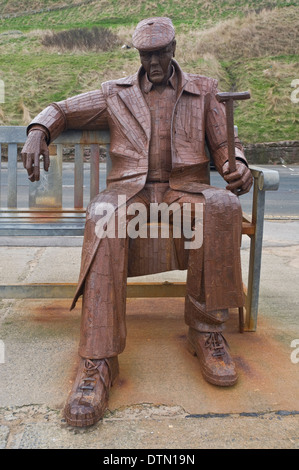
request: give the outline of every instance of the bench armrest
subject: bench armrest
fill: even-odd
[[[279,186],[279,175],[278,171],[255,166],[249,165],[249,169],[251,170],[252,175],[254,178],[254,180],[257,180],[258,188],[261,191],[273,190],[277,190]]]

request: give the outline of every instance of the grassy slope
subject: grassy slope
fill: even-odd
[[[12,18],[0,23],[0,27],[13,28],[20,26],[23,30],[32,28],[32,22],[38,23],[40,27],[52,27],[58,29],[103,24],[107,26],[120,25],[133,25],[143,17],[160,15],[170,16],[177,26],[184,25],[200,26],[219,22],[221,20],[237,15],[241,16],[248,12],[259,11],[264,8],[285,7],[298,4],[296,0],[237,0],[220,0],[216,2],[212,0],[165,0],[153,1],[135,0],[131,2],[124,0],[97,0],[82,6],[38,14],[34,18],[27,16],[21,18]],[[16,0],[0,0],[0,11],[4,14],[15,13],[25,10],[46,8],[70,4],[66,1],[46,0],[32,0],[26,1],[25,6]],[[79,0],[71,3],[80,3]]]
[[[85,91],[97,88],[102,81],[134,73],[139,64],[138,53],[133,50],[124,51],[119,48],[105,53],[78,51],[72,53],[46,48],[41,45],[41,36],[46,29],[63,29],[78,26],[104,25],[113,28],[125,42],[129,42],[133,27],[137,20],[150,15],[170,15],[176,25],[178,44],[177,58],[185,70],[217,77],[223,91],[234,88],[251,91],[252,99],[239,105],[236,111],[236,122],[241,129],[241,139],[246,142],[289,140],[298,139],[298,105],[290,101],[292,79],[299,78],[298,55],[298,40],[296,36],[298,29],[298,8],[291,6],[294,2],[244,1],[235,2],[231,0],[215,2],[198,0],[147,2],[136,0],[132,6],[123,0],[93,2],[88,5],[49,12],[0,20],[0,76],[6,83],[6,101],[0,109],[0,124],[23,124],[49,103]],[[26,10],[60,5],[65,2],[33,0],[26,2]],[[19,1],[0,1],[0,13],[17,12]],[[281,8],[264,12],[259,9],[272,4]],[[11,32],[17,30],[23,34]]]
[[[232,64],[232,69],[237,77],[238,89],[243,90],[250,89],[252,98],[249,102],[240,103],[236,112],[236,120],[241,130],[241,138],[247,142],[262,142],[290,140],[299,140],[299,104],[291,103],[290,96],[293,90],[290,86],[292,79],[299,76],[298,63],[298,56],[289,55],[270,58],[254,59],[243,64]]]

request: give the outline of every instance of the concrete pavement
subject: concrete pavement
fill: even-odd
[[[70,299],[1,299],[0,338],[5,349],[5,362],[0,364],[0,448],[51,448],[143,449],[260,448],[299,448],[299,393],[298,389],[299,367],[299,318],[298,292],[299,270],[299,221],[265,221],[258,328],[255,333],[238,334],[237,312],[232,311],[225,333],[239,372],[239,380],[235,387],[224,389],[207,384],[202,378],[197,361],[186,350],[186,327],[183,320],[183,299],[127,299],[127,319],[128,333],[127,346],[120,358],[120,376],[110,394],[109,409],[102,420],[93,427],[85,429],[73,429],[66,425],[61,412],[75,373],[80,322],[80,301],[74,311],[69,312]],[[0,237],[1,268],[0,284],[17,284],[57,282],[76,282],[79,272],[82,238],[72,237],[56,239]],[[245,236],[242,248],[242,261],[245,283],[247,270],[249,245]],[[186,273],[174,272],[155,276],[150,279],[183,280]]]

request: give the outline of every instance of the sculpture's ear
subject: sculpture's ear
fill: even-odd
[[[175,57],[176,45],[176,41],[174,38],[172,45],[173,43],[173,57]]]

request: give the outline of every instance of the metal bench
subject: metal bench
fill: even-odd
[[[50,147],[50,153],[51,165],[48,173],[42,173],[40,182],[28,184],[28,207],[18,207],[18,177],[17,147],[22,145],[26,139],[26,128],[19,126],[1,126],[0,131],[0,170],[1,168],[1,146],[6,144],[8,148],[7,175],[8,190],[6,202],[1,201],[0,212],[0,236],[29,235],[33,236],[48,235],[58,236],[63,235],[83,235],[85,220],[84,197],[84,164],[83,153],[85,146],[90,148],[89,194],[87,200],[93,198],[97,193],[105,188],[105,176],[101,185],[99,175],[108,172],[111,164],[109,157],[106,164],[100,164],[99,146],[105,146],[109,156],[109,132],[101,131],[69,131],[61,134]],[[244,331],[255,331],[257,326],[258,306],[261,265],[265,198],[265,192],[269,190],[277,190],[279,185],[279,175],[276,171],[250,166],[254,181],[251,217],[243,214],[242,234],[250,237],[250,249],[248,279],[247,287],[244,285],[246,317]],[[3,298],[57,298],[72,297],[75,289],[75,284],[25,284],[0,286],[0,293]],[[138,283],[134,282],[128,282],[127,297],[183,297],[185,293],[185,283],[169,282]],[[75,148],[74,168],[73,203],[71,207],[63,207],[62,200],[63,175],[62,170],[62,157],[63,147],[71,146]],[[26,171],[21,167],[22,172]]]

